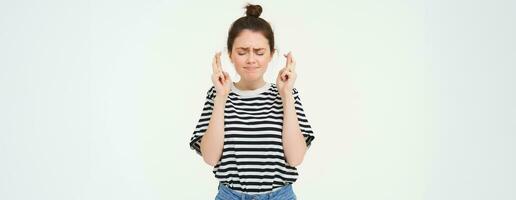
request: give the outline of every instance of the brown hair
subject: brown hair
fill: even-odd
[[[233,45],[235,39],[240,33],[242,31],[246,29],[262,33],[265,38],[267,38],[269,44],[271,55],[274,50],[274,34],[271,27],[269,23],[263,19],[259,17],[262,12],[262,7],[259,5],[255,5],[249,4],[245,7],[246,9],[246,16],[240,18],[233,22],[228,32],[228,37],[227,42],[228,52],[231,53]]]

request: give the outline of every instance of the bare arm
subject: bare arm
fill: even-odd
[[[232,82],[229,74],[222,69],[220,58],[220,52],[215,54],[213,59],[212,64],[213,73],[211,77],[216,91],[216,95],[214,99],[214,104],[208,127],[201,141],[200,148],[203,159],[208,165],[215,166],[218,162],[222,154],[224,141],[224,112],[226,100],[227,100]]]
[[[291,93],[286,93],[288,94],[282,96],[283,106],[283,129],[282,136],[284,153],[288,164],[293,167],[298,166],[302,162],[307,149],[307,146],[301,131],[298,120],[295,108],[295,99]]]
[[[284,154],[287,162],[290,166],[298,166],[302,162],[307,149],[307,146],[300,128],[295,107],[295,100],[293,94],[293,86],[297,76],[295,72],[295,60],[294,62],[291,52],[284,56],[287,58],[286,66],[279,72],[276,81],[283,104],[283,128],[282,137]]]
[[[200,147],[202,156],[205,162],[211,166],[215,166],[218,162],[222,154],[224,138],[224,113],[225,103],[228,96],[221,95],[217,95],[214,100],[214,105],[208,128],[201,141]]]

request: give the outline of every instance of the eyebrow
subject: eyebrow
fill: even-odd
[[[241,47],[239,47],[236,49],[249,50],[248,46],[247,48]],[[265,48],[252,48],[255,50],[265,50]]]

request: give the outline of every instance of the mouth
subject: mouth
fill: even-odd
[[[252,72],[257,71],[259,71],[257,70],[261,67],[244,67],[245,70],[248,71]]]

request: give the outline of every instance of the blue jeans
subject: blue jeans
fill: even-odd
[[[286,185],[275,191],[263,194],[254,194],[256,195],[247,194],[237,191],[233,190],[226,186],[221,183],[219,183],[217,196],[216,196],[215,200],[296,200],[296,197],[293,191],[291,184]]]

